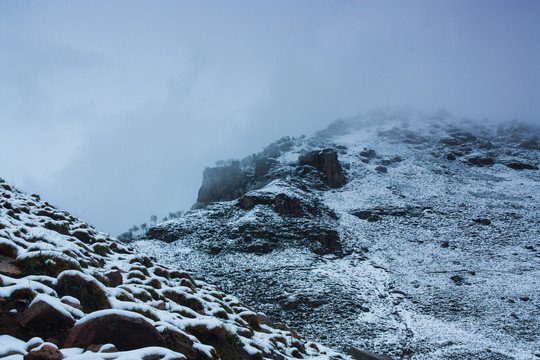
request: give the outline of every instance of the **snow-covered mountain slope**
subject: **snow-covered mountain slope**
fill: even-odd
[[[301,340],[294,331],[281,324],[274,324],[263,315],[242,304],[237,298],[222,292],[214,286],[195,278],[192,274],[161,265],[151,258],[139,253],[63,211],[58,210],[35,195],[27,196],[0,179],[0,359],[127,359],[189,359],[193,360],[214,359],[346,359],[347,357],[318,344]]]
[[[206,171],[197,207],[179,219],[159,224],[149,229],[145,238],[134,243],[135,247],[165,263],[199,272],[222,289],[233,293],[274,319],[282,319],[305,335],[345,350],[350,346],[388,354],[401,359],[530,359],[540,357],[540,173],[540,130],[534,126],[513,122],[501,125],[455,118],[443,111],[429,116],[407,109],[375,111],[352,119],[337,121],[313,137],[284,138],[251,157]]]

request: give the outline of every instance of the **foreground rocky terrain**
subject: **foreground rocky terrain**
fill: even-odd
[[[270,145],[260,153],[239,161],[206,170],[195,208],[180,218],[153,226],[133,245],[140,251],[154,256],[164,263],[192,270],[264,312],[271,319],[283,319],[301,334],[344,350],[350,347],[385,353],[401,359],[540,359],[540,184],[540,130],[535,126],[513,122],[500,125],[455,118],[444,112],[427,115],[408,109],[376,111],[350,119],[337,121],[313,137],[285,138]]]
[[[232,360],[243,359],[344,359],[349,358],[319,344],[305,341],[283,324],[275,323],[244,305],[236,298],[178,268],[161,265],[152,258],[138,254],[132,249],[65,212],[55,208],[35,195],[28,196],[0,179],[0,358],[33,360],[118,359],[134,360],[185,359],[195,360],[212,359]]]

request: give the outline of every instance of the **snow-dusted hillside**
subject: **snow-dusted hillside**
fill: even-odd
[[[401,359],[531,359],[540,357],[540,160],[540,131],[537,127],[516,123],[500,125],[457,119],[444,112],[425,116],[414,110],[377,110],[352,119],[337,121],[315,136],[280,140],[253,157],[245,159],[226,170],[232,180],[220,188],[214,179],[206,179],[199,195],[201,209],[189,212],[179,219],[159,224],[148,231],[147,238],[135,242],[135,247],[169,265],[183,267],[202,274],[222,289],[233,293],[274,319],[284,320],[304,335],[346,350],[349,346],[389,354]],[[233,201],[226,197],[239,192],[243,195]],[[224,173],[220,169],[207,172],[208,176]],[[211,203],[210,199],[231,200]]]
[[[166,267],[144,254],[139,253],[63,211],[58,210],[35,195],[27,196],[0,179],[0,358],[33,360],[118,359],[130,360],[187,359],[195,360],[212,359],[232,360],[243,359],[346,359],[347,357],[315,343],[303,341],[294,331],[281,324],[276,324],[244,305],[235,297],[222,292],[217,288],[175,267]]]

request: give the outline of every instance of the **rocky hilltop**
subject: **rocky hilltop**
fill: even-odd
[[[120,359],[130,360],[187,359],[191,360],[220,359],[224,360],[253,359],[344,359],[349,358],[319,344],[305,341],[285,325],[273,322],[262,314],[254,311],[236,298],[199,279],[193,274],[160,264],[154,258],[142,255],[82,221],[40,199],[38,195],[26,195],[0,179],[0,358],[33,360]]]
[[[540,356],[540,212],[540,131],[538,127],[514,122],[500,124],[456,118],[445,112],[426,115],[411,109],[384,109],[332,123],[328,128],[311,137],[283,138],[253,156],[206,170],[195,208],[180,218],[152,226],[133,246],[171,266],[179,266],[204,275],[207,279],[260,309],[271,319],[282,319],[305,335],[309,335],[326,344],[346,350],[350,347],[389,354],[398,359],[531,359]]]

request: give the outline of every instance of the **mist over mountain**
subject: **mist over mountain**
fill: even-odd
[[[260,151],[262,146],[284,136],[309,136],[335,119],[353,116],[378,107],[410,104],[428,112],[444,108],[459,115],[482,120],[539,122],[540,114],[538,98],[540,79],[540,5],[535,1],[523,0],[429,1],[386,2],[372,1],[274,1],[266,3],[243,1],[176,2],[164,1],[0,1],[0,166],[3,176],[30,193],[38,193],[107,232],[116,234],[133,225],[149,221],[151,214],[163,219],[168,209],[187,210],[195,201],[204,168],[219,159],[241,158]]]

